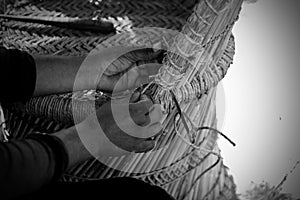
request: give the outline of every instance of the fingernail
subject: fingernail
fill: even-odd
[[[148,99],[147,95],[143,95],[145,94],[141,95],[141,98],[139,99],[144,100],[148,100]]]

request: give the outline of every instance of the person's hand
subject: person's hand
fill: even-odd
[[[150,137],[160,133],[162,127],[160,121],[162,117],[162,113],[159,105],[153,105],[150,99],[145,96],[138,93],[134,93],[129,104],[129,109],[130,117],[124,112],[124,108],[128,110],[128,103],[126,106],[126,101],[119,100],[115,102],[108,102],[103,105],[96,111],[96,115],[88,117],[85,121],[76,126],[77,131],[83,143],[93,156],[102,156],[104,155],[109,156],[113,155],[115,156],[127,154],[131,152],[145,152],[154,148],[155,142]]]
[[[97,88],[103,91],[107,91],[109,92],[113,91],[117,92],[128,89],[132,89],[138,87],[143,84],[149,83],[149,77],[157,74],[159,69],[162,65],[158,63],[157,57],[163,52],[159,51],[154,52],[152,49],[143,49],[139,50],[132,51],[123,55],[110,64],[101,77]]]

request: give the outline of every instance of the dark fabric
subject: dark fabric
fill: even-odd
[[[49,184],[56,177],[61,176],[65,169],[68,161],[65,147],[59,139],[52,136],[41,135],[38,138],[37,136],[20,141],[12,141],[5,143],[0,143],[0,177],[1,199],[4,199],[19,196],[31,192],[39,190],[43,186]]]
[[[32,95],[34,91],[35,87],[36,79],[36,69],[35,62],[33,58],[30,54],[14,49],[6,49],[0,46],[0,92],[1,90],[0,97],[0,102],[25,101],[29,99]]]
[[[29,139],[33,139],[39,142],[45,146],[45,148],[50,148],[53,154],[54,160],[52,161],[55,161],[55,166],[54,173],[52,179],[53,180],[58,180],[66,170],[67,169],[69,160],[68,155],[63,142],[58,138],[57,137],[45,134],[31,134],[26,138]]]
[[[60,177],[65,170],[68,164],[67,154],[64,146],[58,138],[52,136],[40,135],[35,135],[25,140],[19,141],[15,141],[13,140],[7,143],[0,143],[0,183],[1,199],[5,199],[17,196],[40,189],[42,186],[46,185]],[[1,74],[0,79],[0,102],[24,101],[30,98],[34,92],[36,80],[36,68],[34,59],[30,54],[14,49],[8,50],[0,46],[0,70]]]
[[[71,199],[73,200],[78,199],[85,200],[83,199],[115,200],[113,199],[124,200],[128,199],[133,200],[174,200],[166,191],[161,188],[156,186],[152,186],[140,180],[135,179],[126,177],[127,178],[115,178],[92,181],[72,183],[56,183],[46,187],[37,193],[29,195],[22,197],[17,200],[36,200]]]

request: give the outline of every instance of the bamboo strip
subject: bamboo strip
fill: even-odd
[[[178,154],[177,157],[179,157]]]
[[[204,57],[205,58],[200,58],[202,59],[197,62],[199,63],[195,63],[195,66],[197,66],[192,69],[191,70],[190,74],[186,75],[187,79],[187,80],[192,81],[190,80],[194,77],[195,73],[199,71],[200,73],[201,74],[204,70],[205,69],[204,67],[201,71],[199,68],[200,68],[200,65],[207,65],[207,61],[202,64],[203,62],[203,60],[208,60]],[[215,23],[211,26],[211,29],[213,29],[215,25],[216,24],[218,24],[220,18],[221,20],[223,17],[223,13],[222,15],[218,17],[216,23]],[[206,52],[210,52],[211,50],[209,49],[207,50],[204,51]],[[187,81],[181,81],[184,83]],[[208,35],[207,33],[207,35],[206,38]],[[214,35],[213,33],[212,35]]]
[[[156,155],[152,155],[152,156],[146,159],[143,168],[142,166],[142,170],[146,171],[150,171],[149,166],[150,163],[148,162],[152,161],[153,163],[153,160],[158,159],[154,157],[156,157]],[[160,144],[158,141],[157,145],[159,149],[159,146],[164,147],[166,145],[166,141],[169,141],[171,137],[168,137],[168,134],[166,134],[164,139]],[[169,123],[171,120],[173,116],[173,114],[171,114],[175,112],[172,112],[168,117],[167,120],[168,118],[167,123],[169,124],[165,125],[162,125],[165,127],[169,125],[170,127],[170,123]],[[163,155],[164,153],[160,151],[161,152],[156,152],[159,154]]]
[[[180,141],[178,137],[173,138],[177,141],[172,141],[174,142],[173,144],[174,148],[172,148],[172,151],[168,151],[170,152],[164,155],[164,160],[161,161],[165,164],[166,163],[168,163],[169,164],[171,160],[171,163],[174,159],[176,149],[179,150],[181,149],[184,150],[186,149],[185,145]],[[179,128],[182,130],[184,129],[183,125]],[[189,105],[185,105],[183,109],[184,109]],[[176,144],[177,145],[178,145],[177,147],[182,147],[180,148],[176,148]],[[187,134],[186,131],[185,133]]]
[[[169,162],[173,162],[171,161],[174,160],[176,158],[180,157],[179,153],[178,152],[178,151],[175,152],[176,151],[172,151],[175,153],[172,155],[175,157],[172,157],[168,156],[170,157]],[[177,151],[178,150],[183,149],[183,150],[179,152],[183,152],[182,153],[187,152],[185,151],[189,148],[186,147],[184,148],[177,148]],[[188,105],[190,106],[186,108],[189,109],[190,107],[194,107],[190,105]],[[177,136],[177,141],[179,139]],[[181,143],[183,144],[182,141]]]
[[[110,176],[113,172],[112,173],[113,169],[109,167],[107,167],[100,176],[99,179],[111,178],[110,177]],[[110,161],[109,165],[112,166],[117,162],[117,158],[115,157],[112,157],[108,158]]]
[[[177,78],[170,74],[176,74],[178,75],[182,73],[180,72],[185,72],[187,66],[180,66],[179,71],[174,68],[174,66],[170,66],[163,67],[163,71],[164,77],[161,77],[164,81],[161,82],[167,82],[174,86],[174,83],[177,82]],[[208,10],[203,10],[202,11],[203,7],[199,5],[203,4],[203,1],[200,1],[196,6],[194,11],[191,17],[189,17],[188,22],[187,24],[189,24],[193,22],[193,18],[195,18],[195,13],[208,13]],[[171,45],[171,47],[170,51],[178,53],[180,55],[176,47],[176,45]],[[215,15],[214,17],[213,14],[210,13],[209,17],[211,17],[212,21],[215,19]],[[221,2],[213,2],[217,4],[218,3],[222,4],[225,6],[226,5],[225,1]],[[182,32],[185,33],[186,33],[185,29],[189,25],[185,25],[183,28]],[[180,36],[176,36],[180,39],[178,40],[183,40],[186,41],[185,38],[180,38]],[[195,28],[196,30],[200,28],[196,26],[195,27],[191,25],[191,27]],[[194,55],[199,58],[202,56]],[[167,64],[166,59],[164,63],[165,64]],[[177,39],[174,40],[178,43],[178,41]],[[211,27],[209,26],[206,28],[208,29]],[[166,57],[170,59],[170,57],[168,56]],[[173,57],[174,60],[175,59],[177,57]],[[179,61],[183,60],[179,58]],[[207,35],[204,30],[205,35]],[[183,42],[183,44],[185,43],[187,42]],[[178,65],[175,67],[179,67]],[[160,82],[161,81],[157,82],[160,83]]]
[[[118,175],[125,175],[137,171],[148,172],[171,165],[174,161],[192,152],[193,149],[186,144],[178,137],[174,135],[174,130],[172,127],[172,119],[174,115],[174,110],[169,113],[163,121],[164,126],[167,130],[167,134],[163,136],[158,136],[159,146],[162,146],[170,143],[170,148],[163,152],[157,151],[154,155],[149,153],[136,155],[132,158],[128,157],[114,158],[110,158],[109,160],[112,165],[120,167],[130,173],[122,172]],[[205,38],[200,38],[201,35],[189,26],[195,21],[191,21],[182,29],[190,33],[192,39],[199,39],[201,42],[210,40],[221,32],[226,23],[231,22],[228,18],[226,13],[232,13],[228,11],[232,10],[237,3],[242,2],[239,0],[233,0],[226,11],[220,14],[213,9],[218,6],[207,4],[206,0],[201,2],[195,10],[200,12],[196,12],[194,17],[200,18],[199,16],[203,19],[203,23],[207,22],[204,27]],[[196,106],[196,100],[188,104],[181,104],[182,110],[188,114],[193,122],[198,125],[206,124],[215,118],[213,101],[215,97],[215,90],[212,90],[202,98],[201,105]],[[205,161],[200,166],[185,176],[187,179],[177,180],[171,184],[163,186],[172,191],[174,195],[180,196],[183,192],[176,191],[177,186],[187,181],[193,181],[192,175],[200,174],[203,170],[202,168],[209,162]],[[223,50],[220,48],[225,46],[229,33],[226,36],[218,38],[216,40],[212,45],[207,47],[208,57],[213,57],[215,62]],[[194,50],[191,44],[183,42],[191,46],[181,46],[182,41],[189,40],[190,38],[178,38],[177,45],[171,46],[182,55],[191,55],[190,52]],[[200,146],[205,147],[214,145],[212,134],[207,131],[200,131],[202,132],[196,135],[196,141],[206,140]],[[88,176],[92,176],[98,168],[96,169],[92,169],[87,166],[101,166],[94,161],[89,161],[84,165],[84,169],[78,167],[77,172]],[[160,185],[169,180],[168,177],[175,178],[185,171],[182,171],[174,175],[170,172],[157,174],[156,180],[161,180]],[[116,172],[115,170],[108,168],[99,175],[99,178],[107,178],[113,176]],[[174,65],[185,62],[180,57],[170,54],[169,56],[170,62],[174,61]],[[188,84],[181,92],[185,99],[189,98],[191,92],[187,92],[190,88]],[[193,199],[199,197],[204,193],[195,189],[192,196],[189,198]],[[215,6],[209,10],[211,11],[202,11],[201,4],[206,3],[208,7]],[[187,75],[184,77],[190,82],[194,80],[195,73],[195,68],[193,74]],[[184,129],[183,124],[179,122],[179,130],[184,135],[188,134]],[[202,57],[200,61],[206,61],[207,57],[203,57],[202,52],[198,52],[199,58]],[[192,168],[192,160],[197,158],[190,158],[188,163]],[[218,15],[214,17],[208,13],[213,12]],[[202,183],[202,179],[197,184],[197,189]],[[182,189],[188,190],[188,186],[182,186]],[[198,66],[205,68],[209,67],[209,63],[204,66]],[[205,73],[204,77],[209,78],[209,73]],[[179,70],[184,70],[185,66],[180,66]],[[172,166],[169,170],[175,170],[177,166],[176,167]],[[149,180],[147,181],[156,181],[148,176]],[[211,25],[207,26],[211,21],[215,21]],[[224,1],[214,1],[216,4]],[[202,156],[206,156],[202,153],[198,154]],[[202,26],[198,24],[198,28]],[[53,124],[49,124],[48,127],[52,125]],[[232,20],[234,15],[232,14]],[[166,177],[160,177],[164,175]]]
[[[157,155],[152,159],[155,159],[154,163],[151,164],[151,168],[152,166],[156,166],[152,168],[157,169],[158,162],[160,162],[162,157],[166,154],[165,153],[163,154]],[[172,138],[172,133],[171,135],[169,131],[169,135],[168,133],[160,145],[165,145],[169,143],[170,145],[174,145],[170,143],[172,141],[170,141],[173,137]],[[172,125],[172,121],[171,119],[173,118],[168,118],[171,120],[168,123],[169,127],[170,126]],[[173,148],[169,147],[167,150],[166,148],[166,152],[171,150]]]

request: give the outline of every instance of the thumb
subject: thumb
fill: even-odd
[[[139,153],[146,152],[151,150],[155,147],[156,143],[154,140],[148,139],[150,140],[144,140],[138,144],[135,148],[134,152]]]
[[[135,86],[138,86],[146,84],[150,82],[153,80],[153,76],[157,75],[159,72],[160,67],[161,69],[162,64],[158,63],[146,63],[148,64],[143,64],[138,66],[137,69],[139,76],[137,77],[137,81],[135,82]]]
[[[159,72],[159,68],[160,69],[162,65],[161,63],[151,62],[152,63],[147,63],[141,64],[137,66],[140,75],[146,75],[150,76],[155,75]]]
[[[138,92],[134,92],[131,97],[130,99],[130,103],[135,103],[139,101],[141,93],[140,95],[140,92],[136,91]]]

